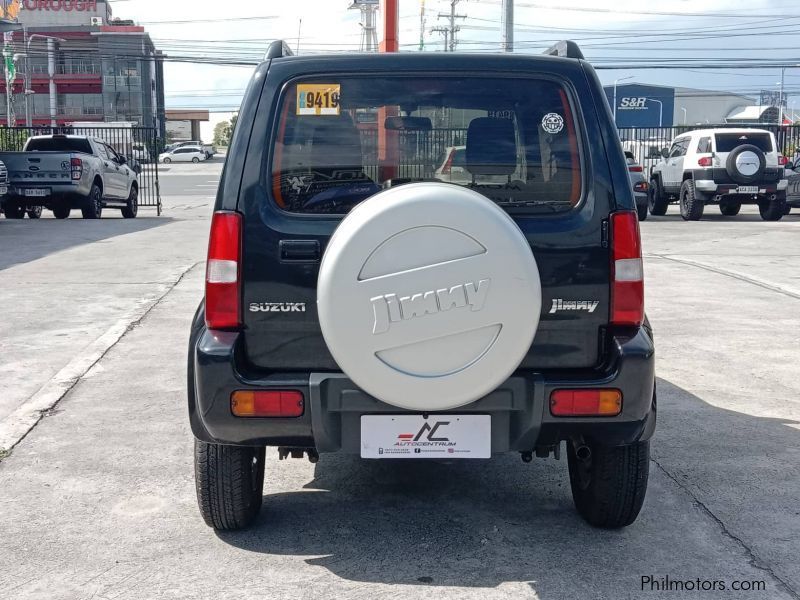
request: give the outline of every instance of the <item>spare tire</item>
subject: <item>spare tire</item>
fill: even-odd
[[[355,384],[379,400],[408,410],[435,411],[459,407],[481,398],[499,386],[513,373],[529,350],[538,325],[541,308],[541,288],[538,269],[528,241],[508,214],[476,191],[450,184],[427,182],[389,188],[361,203],[343,220],[330,240],[321,264],[317,288],[319,321],[326,344],[339,367]]]
[[[763,151],[751,144],[745,144],[735,148],[729,154],[726,163],[726,171],[734,182],[741,184],[749,184],[760,180],[766,168],[766,159]]]

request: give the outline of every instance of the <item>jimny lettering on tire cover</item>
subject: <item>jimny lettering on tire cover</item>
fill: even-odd
[[[476,283],[472,282],[445,288],[399,297],[395,294],[388,294],[371,298],[374,316],[373,334],[387,333],[391,324],[427,315],[432,315],[455,308],[463,308],[469,305],[472,311],[480,311],[485,304],[490,285],[490,279],[483,279]]]

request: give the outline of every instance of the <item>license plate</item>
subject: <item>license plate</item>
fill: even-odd
[[[365,415],[361,417],[361,458],[388,459],[408,458],[413,459],[440,459],[491,458],[491,417],[487,415],[465,415],[447,414],[445,415],[429,415],[427,419],[420,415]]]
[[[38,188],[34,189],[24,189],[24,196],[29,197],[44,197],[50,195],[50,190],[42,188]]]
[[[737,188],[737,192],[740,193],[756,194],[759,190],[758,186],[740,186]]]

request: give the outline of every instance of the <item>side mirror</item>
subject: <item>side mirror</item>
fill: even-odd
[[[665,147],[666,148],[662,148],[661,152],[661,156],[666,159],[667,158],[669,157],[669,149]]]
[[[128,162],[126,157],[120,155],[119,158],[119,163],[120,165],[124,165]]]

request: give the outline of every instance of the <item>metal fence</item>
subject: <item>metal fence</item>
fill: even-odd
[[[155,207],[159,216],[162,211],[158,165],[158,156],[163,150],[163,140],[159,137],[157,128],[139,127],[105,127],[100,123],[96,126],[26,127],[0,128],[0,152],[18,152],[22,150],[28,138],[33,136],[57,134],[82,135],[97,138],[107,143],[128,160],[129,166],[138,172],[139,192],[139,207]]]
[[[723,128],[739,128],[748,127],[771,131],[775,136],[779,152],[791,159],[800,151],[800,125],[787,125],[783,126],[766,124],[743,125],[739,124],[703,124],[690,126],[618,128],[619,136],[624,149],[632,152],[639,163],[648,169],[656,164],[661,158],[661,152],[663,148],[669,148],[674,138],[688,131],[700,129]]]
[[[433,178],[434,173],[443,161],[445,152],[448,147],[456,147],[465,145],[467,128],[443,128],[427,131],[398,131],[399,145],[398,170],[397,178],[428,179]],[[379,161],[378,152],[378,133],[376,128],[361,129],[362,149],[366,174],[377,182]]]

